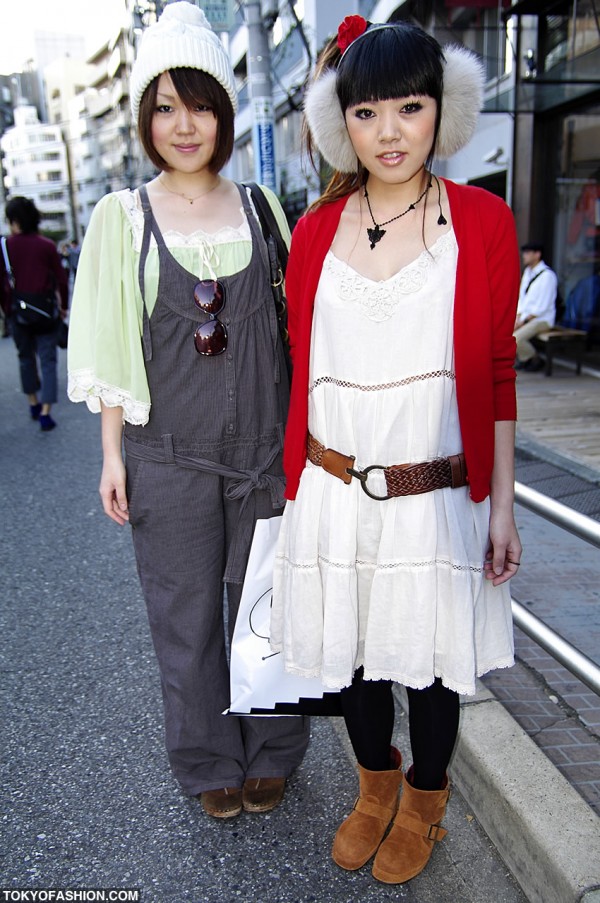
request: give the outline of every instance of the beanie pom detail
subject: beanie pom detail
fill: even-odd
[[[210,74],[224,88],[231,102],[235,114],[238,106],[235,78],[230,60],[219,38],[213,30],[203,11],[188,0],[180,0],[166,6],[159,19],[144,32],[130,77],[130,101],[133,117],[137,123],[140,103],[145,90],[154,78],[171,69],[180,68],[191,68]]]

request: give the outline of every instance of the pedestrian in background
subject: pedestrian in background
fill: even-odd
[[[61,317],[66,316],[68,301],[68,277],[55,244],[49,239],[39,234],[40,214],[33,200],[20,196],[8,200],[6,214],[11,234],[6,240],[8,262],[14,278],[14,293],[9,288],[7,266],[4,255],[0,255],[0,289],[3,309],[10,310],[9,325],[18,353],[22,391],[28,396],[31,419],[39,421],[41,430],[45,432],[55,429],[56,423],[50,413],[52,405],[58,401],[57,353],[57,319],[52,319],[46,332],[16,321],[13,296],[20,293],[25,296],[56,299],[56,306]]]
[[[72,239],[68,249],[68,264],[74,280],[76,276],[79,262],[80,252],[80,245],[76,239]]]
[[[444,48],[422,30],[405,22],[371,25],[359,16],[350,16],[324,50],[305,102],[311,149],[317,148],[335,170],[328,188],[294,229],[286,281],[294,375],[284,450],[287,496],[274,577],[271,643],[283,655],[287,671],[309,677],[320,676],[326,688],[341,690],[343,715],[359,766],[359,799],[335,836],[332,857],[345,870],[359,869],[375,854],[372,874],[383,883],[403,883],[419,873],[446,832],[441,826],[449,793],[448,768],[459,724],[459,693],[475,694],[477,676],[514,663],[509,579],[518,571],[521,549],[513,514],[515,387],[513,328],[519,280],[518,251],[513,217],[505,202],[488,192],[437,178],[430,172],[433,156],[448,157],[467,143],[474,129],[482,95],[483,73],[477,57],[461,48]],[[407,687],[412,764],[403,776],[400,751],[390,747],[394,725],[393,681]]]
[[[544,362],[530,340],[538,334],[554,326],[556,317],[556,305],[558,282],[556,274],[543,260],[543,246],[538,243],[528,243],[521,247],[524,270],[521,280],[514,334],[517,343],[516,356],[516,369],[535,372],[544,368]]]
[[[167,748],[172,769],[185,792],[199,797],[207,814],[220,818],[271,810],[283,797],[285,779],[301,761],[308,743],[307,718],[223,716],[230,697],[225,635],[233,630],[255,519],[275,516],[283,505],[282,441],[290,391],[271,287],[267,250],[247,189],[219,175],[233,151],[236,86],[229,58],[202,11],[188,1],[168,4],[157,23],[146,30],[130,79],[132,109],[144,148],[160,173],[141,189],[108,194],[95,208],[81,251],[70,322],[69,357],[69,397],[101,412],[104,461],[99,489],[105,513],[119,525],[129,521],[162,680]],[[282,210],[272,192],[265,192],[281,229],[289,235]],[[224,625],[224,582],[227,588],[228,619]],[[126,463],[122,460],[123,431]]]

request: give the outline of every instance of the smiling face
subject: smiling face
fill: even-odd
[[[174,86],[170,75],[167,71],[161,75],[158,81],[155,104],[151,122],[151,144],[170,170],[193,173],[209,168],[214,156],[218,130],[218,121],[212,106],[199,102],[191,109],[183,103]]]
[[[435,136],[437,104],[431,96],[415,96],[396,99],[372,101],[348,107],[345,113],[346,126],[355,151],[361,163],[373,177],[388,183],[408,182],[420,173],[430,153]]]

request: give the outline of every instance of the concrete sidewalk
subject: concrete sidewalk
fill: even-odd
[[[591,888],[600,885],[600,821],[501,705],[487,690],[463,705],[460,742],[451,768],[455,787],[445,823],[450,835],[436,849],[426,872],[405,886],[393,887],[377,883],[366,868],[351,874],[338,869],[328,855],[333,834],[356,797],[356,778],[343,727],[336,719],[314,719],[311,744],[303,765],[290,780],[284,804],[268,816],[244,816],[225,824],[206,818],[197,803],[182,796],[169,773],[163,749],[159,683],[127,529],[121,530],[103,516],[96,491],[100,468],[99,419],[62,400],[55,410],[58,429],[45,435],[30,420],[18,386],[15,348],[7,341],[0,342],[0,472],[4,529],[2,536],[2,676],[4,712],[2,834],[0,846],[0,888],[140,887],[144,903],[229,903],[233,901],[344,903],[398,900],[440,903],[517,903],[527,900],[559,903],[600,898]],[[410,745],[399,695],[397,741],[406,755]],[[64,357],[61,353],[61,376],[64,390]]]

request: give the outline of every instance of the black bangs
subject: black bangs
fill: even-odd
[[[405,22],[396,26],[374,29],[358,39],[350,46],[339,67],[336,85],[337,92],[343,113],[348,107],[369,101],[380,101],[416,95],[433,97],[440,107],[443,87],[443,53],[437,41],[421,29]]]
[[[212,108],[217,115],[226,113],[227,106],[231,107],[231,102],[226,92],[213,76],[201,70],[187,67],[169,69],[169,74],[179,97],[188,108],[192,108],[198,104],[203,103]]]

